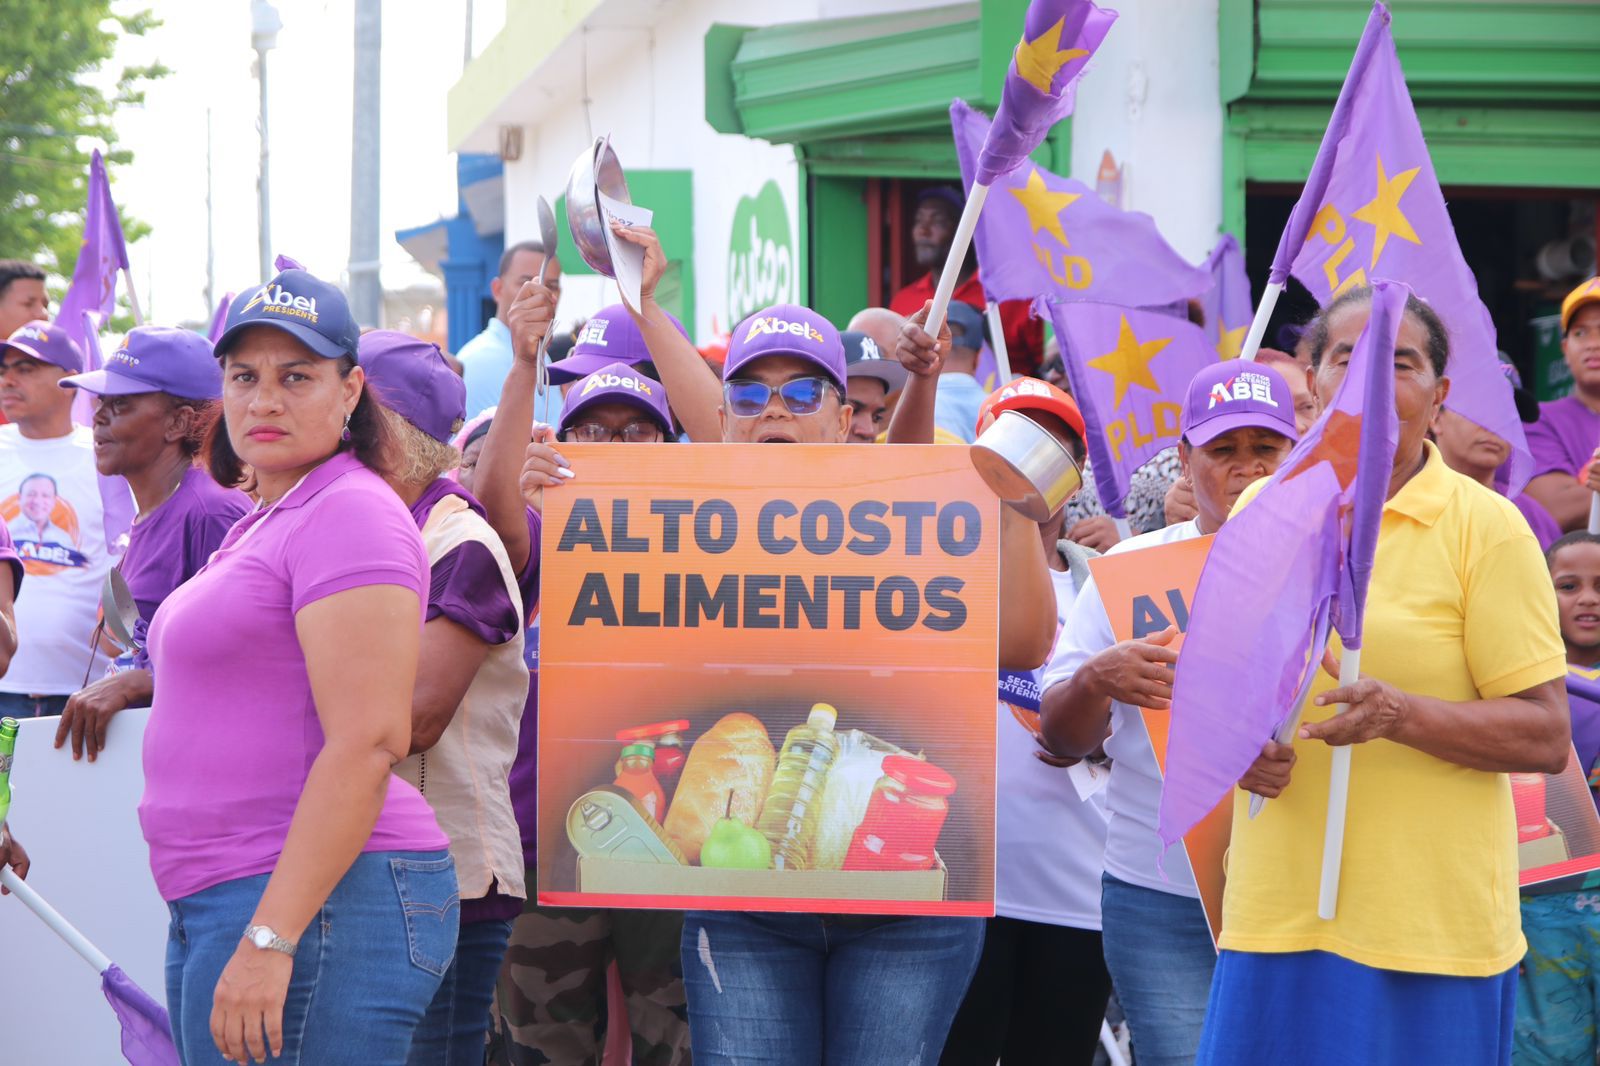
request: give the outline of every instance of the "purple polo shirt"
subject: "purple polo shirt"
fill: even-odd
[[[218,485],[205,471],[192,466],[183,476],[175,492],[144,519],[134,522],[120,569],[140,613],[134,632],[141,645],[146,642],[149,624],[160,604],[179,586],[196,574],[220,545],[230,528],[251,509],[251,501],[244,493]],[[139,665],[146,666],[145,656],[140,656]]]
[[[138,811],[158,889],[166,900],[180,899],[214,885],[273,870],[312,764],[324,741],[294,620],[306,605],[349,589],[373,585],[400,585],[419,596],[418,627],[428,586],[427,557],[415,524],[392,488],[349,453],[340,453],[315,469],[273,508],[255,510],[234,525],[211,560],[164,601],[151,623],[148,648],[160,681],[143,744],[145,791]],[[435,851],[449,846],[425,800],[413,786],[391,775],[384,802],[363,851]]]
[[[1537,477],[1547,473],[1558,472],[1574,476],[1589,462],[1600,443],[1600,415],[1592,411],[1573,395],[1541,404],[1539,421],[1526,427],[1526,437],[1534,463],[1532,476]]]
[[[527,512],[531,541],[529,560],[518,579],[523,598],[524,619],[529,623],[525,635],[525,660],[531,670],[529,693],[519,731],[518,752],[509,774],[513,807],[521,834],[526,867],[533,868],[536,860],[536,792],[539,625],[535,613],[538,603],[542,517],[530,507]]]
[[[1511,500],[1526,519],[1542,550],[1548,550],[1551,544],[1563,535],[1559,526],[1543,505],[1525,494],[1521,494]]]

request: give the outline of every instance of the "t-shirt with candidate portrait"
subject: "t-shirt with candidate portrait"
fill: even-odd
[[[103,674],[107,658],[92,646],[102,582],[111,562],[105,541],[102,498],[93,458],[92,431],[79,425],[64,437],[41,439],[24,437],[16,425],[0,426],[0,512],[29,579],[15,606],[19,645],[8,672],[0,681],[0,692],[40,695],[67,695],[81,687],[87,674]]]

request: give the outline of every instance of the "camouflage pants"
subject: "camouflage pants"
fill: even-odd
[[[494,1020],[487,1059],[488,1066],[598,1066],[605,1041],[607,1018],[607,965],[614,960],[618,965],[632,1037],[633,1066],[686,1066],[692,1061],[680,956],[683,912],[540,907],[530,900],[514,925],[495,995]],[[532,868],[528,869],[528,884],[534,885]]]

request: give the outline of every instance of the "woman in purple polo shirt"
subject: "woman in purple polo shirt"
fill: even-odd
[[[102,476],[124,478],[132,491],[138,511],[119,567],[139,612],[132,631],[138,645],[114,661],[109,672],[69,698],[59,723],[54,745],[59,748],[70,739],[74,760],[86,754],[91,762],[104,747],[110,718],[129,706],[148,706],[155,684],[144,648],[151,618],[168,595],[202,568],[234,523],[248,511],[251,502],[242,492],[218,485],[207,472],[194,465],[211,405],[221,397],[221,373],[210,342],[195,332],[165,327],[135,327],[102,369],[61,379],[60,387],[81,389],[97,398],[93,425],[96,468]]]
[[[411,754],[395,772],[420,788],[449,837],[462,897],[460,933],[455,957],[413,1039],[408,1061],[415,1066],[481,1066],[495,982],[512,926],[525,900],[521,839],[507,784],[530,680],[523,661],[523,618],[515,570],[479,502],[456,482],[442,477],[461,457],[447,442],[463,422],[466,388],[435,345],[395,331],[371,331],[359,340],[360,363],[370,387],[396,418],[406,461],[387,477],[422,533],[432,569],[413,710]]]
[[[223,370],[223,418],[209,430],[203,451],[218,482],[237,485],[248,463],[260,506],[235,525],[208,564],[164,601],[151,624],[148,651],[160,682],[144,743],[145,792],[139,811],[157,886],[170,907],[166,1002],[184,1066],[251,1059],[296,1064],[405,1062],[414,1032],[453,958],[460,908],[449,846],[423,796],[391,772],[410,750],[412,707],[428,578],[427,558],[414,521],[381,475],[395,460],[394,432],[356,363],[357,329],[340,291],[300,270],[288,270],[235,302],[217,347]]]

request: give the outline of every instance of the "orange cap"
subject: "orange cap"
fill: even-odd
[[[1086,441],[1085,422],[1079,409],[1072,397],[1057,386],[1036,378],[1019,377],[992,392],[980,405],[977,427],[980,434],[998,413],[1008,410],[1022,411],[1036,410],[1050,413],[1062,419],[1082,440]]]
[[[1600,302],[1600,275],[1584,281],[1572,290],[1564,299],[1561,308],[1561,325],[1563,334],[1569,329],[1571,320],[1580,308],[1589,304]]]

